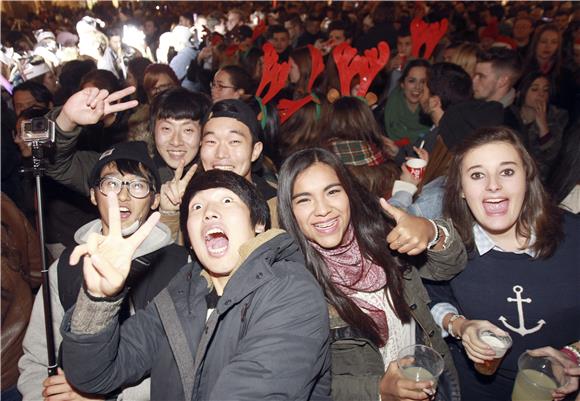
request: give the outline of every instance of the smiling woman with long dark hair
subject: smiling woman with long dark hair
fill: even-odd
[[[437,400],[458,400],[458,391],[455,369],[449,357],[447,348],[428,310],[428,296],[417,271],[410,260],[404,259],[395,251],[416,255],[425,249],[429,240],[437,244],[427,255],[427,262],[421,269],[421,275],[433,279],[447,279],[461,270],[465,256],[461,242],[446,221],[437,221],[436,225],[424,219],[415,217],[383,204],[358,183],[335,155],[328,151],[315,148],[298,152],[289,157],[280,171],[278,193],[280,225],[295,238],[306,257],[306,265],[322,287],[328,303],[331,322],[333,399],[338,400],[373,399],[407,399],[426,400],[434,390],[432,383],[425,381],[416,383],[403,378],[397,368],[396,359],[398,351],[408,345],[423,343],[431,346],[444,355],[446,368],[437,386]],[[434,226],[446,239],[439,237],[433,238]],[[396,223],[385,215],[386,210],[395,215]]]

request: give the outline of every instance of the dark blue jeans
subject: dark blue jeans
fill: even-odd
[[[0,397],[2,401],[20,401],[22,400],[22,396],[15,385],[5,390],[1,390],[1,395]]]

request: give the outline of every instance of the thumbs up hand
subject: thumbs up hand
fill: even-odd
[[[424,251],[429,243],[437,234],[431,222],[424,218],[414,216],[389,204],[385,199],[381,198],[380,201],[381,207],[395,220],[397,224],[387,236],[386,240],[390,248],[400,253],[405,253],[411,255],[418,255]]]

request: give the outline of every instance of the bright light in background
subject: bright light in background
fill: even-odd
[[[131,46],[139,50],[143,47],[143,43],[145,38],[145,34],[135,26],[131,25],[123,25],[123,33],[122,42],[129,46]]]
[[[502,0],[501,3],[502,6],[506,6],[507,5],[509,0]]]
[[[158,4],[156,7],[156,10],[159,10],[160,8],[160,7]]]

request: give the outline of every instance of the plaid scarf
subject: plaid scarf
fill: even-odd
[[[380,336],[384,345],[388,338],[388,327],[387,318],[384,310],[376,307],[352,295],[358,292],[376,292],[386,287],[386,275],[382,267],[363,257],[356,239],[352,225],[349,225],[341,244],[334,249],[326,249],[311,241],[309,242],[321,255],[327,265],[332,283],[374,321],[379,331]]]
[[[386,158],[378,147],[373,144],[366,141],[358,140],[349,140],[333,139],[329,142],[330,150],[339,157],[344,164],[355,166],[377,166],[385,163]]]

